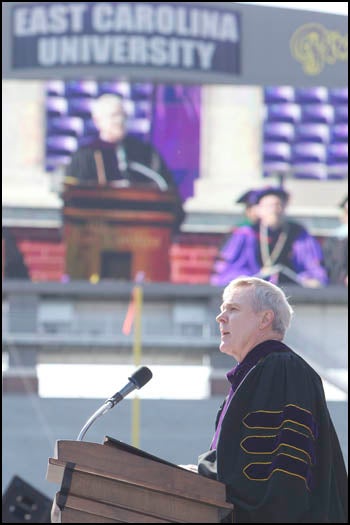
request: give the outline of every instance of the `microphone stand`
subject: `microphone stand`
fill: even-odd
[[[103,415],[114,406],[113,402],[109,400],[107,400],[99,409],[95,411],[95,412],[87,421],[81,430],[77,438],[77,441],[82,441],[87,431],[93,423],[97,418]]]
[[[157,172],[151,168],[140,163],[138,162],[132,161],[129,163],[129,167],[133,170],[147,177],[155,182],[158,186],[161,191],[165,191],[168,189],[168,185],[164,178]]]
[[[84,437],[87,431],[95,420],[99,417],[103,415],[112,408],[129,394],[137,388],[138,389],[142,388],[152,377],[151,371],[146,367],[142,367],[129,377],[129,382],[119,391],[105,401],[103,405],[89,418],[81,430],[77,438],[77,441],[81,441]]]
[[[95,412],[87,421],[81,430],[77,438],[77,441],[81,441],[84,437],[87,431],[96,419],[106,413],[125,397],[128,394],[138,387],[134,383],[130,381],[125,387],[111,397],[107,399],[101,407],[97,410]]]
[[[141,369],[133,375],[130,379],[129,383],[125,386],[118,392],[106,400],[102,406],[88,419],[84,426],[81,430],[77,438],[77,441],[81,441],[92,424],[97,418],[103,415],[107,412],[123,399],[130,393],[137,388],[141,388],[144,383],[138,384],[134,376],[139,372],[144,370]],[[149,377],[146,381],[150,379]]]

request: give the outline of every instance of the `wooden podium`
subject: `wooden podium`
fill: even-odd
[[[62,440],[56,442],[55,458],[49,458],[47,480],[61,484],[60,491],[56,493],[55,502],[60,510],[52,522],[75,523],[219,523],[225,518],[225,522],[232,522],[233,505],[226,502],[225,484],[207,478],[151,455],[141,450],[106,436],[103,445],[89,442]]]
[[[109,185],[81,185],[65,184],[63,195],[63,235],[66,247],[66,272],[71,279],[89,279],[93,276],[131,281],[139,271],[144,272],[146,281],[170,281],[170,263],[169,250],[175,223],[176,224],[179,204],[175,193],[171,190],[162,191],[153,186],[140,184],[126,187],[116,182]]]

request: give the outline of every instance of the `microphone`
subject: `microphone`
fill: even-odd
[[[151,168],[150,167],[135,161],[131,161],[129,164],[130,169],[135,171],[154,181],[158,186],[161,191],[165,191],[169,188],[168,184],[162,175]]]
[[[77,438],[78,441],[81,441],[84,437],[87,431],[92,424],[99,416],[103,415],[112,408],[118,403],[125,397],[134,390],[142,388],[152,377],[152,373],[148,367],[141,367],[129,377],[129,381],[122,389],[106,400],[102,406],[90,417],[81,430]]]
[[[104,402],[107,403],[109,402],[113,405],[109,408],[113,407],[125,397],[134,390],[142,388],[152,377],[152,372],[146,367],[141,367],[128,378],[129,382],[123,388],[108,399]]]

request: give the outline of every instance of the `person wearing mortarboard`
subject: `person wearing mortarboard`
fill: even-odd
[[[244,204],[245,208],[244,209],[244,218],[236,226],[250,225],[254,224],[258,221],[257,208],[257,201],[258,191],[253,189],[247,191],[243,194],[237,199],[236,203],[240,204]]]
[[[289,198],[288,192],[282,188],[269,186],[258,191],[256,199],[258,203],[256,207],[259,219],[255,224],[237,227],[232,233],[223,246],[215,263],[210,281],[212,285],[226,286],[231,280],[243,275],[261,277],[276,284],[295,283],[305,287],[318,287],[326,285],[328,281],[327,273],[323,265],[323,255],[321,247],[317,240],[309,234],[305,227],[300,224],[286,219],[285,211]]]
[[[327,269],[330,284],[341,285],[348,286],[348,195],[339,203],[339,207],[341,210],[341,214],[339,218],[340,223],[331,236],[327,237],[322,246],[324,255],[326,271]]]

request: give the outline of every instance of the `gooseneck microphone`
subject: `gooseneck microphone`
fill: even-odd
[[[102,406],[88,419],[84,426],[81,430],[77,438],[78,441],[81,441],[84,437],[87,431],[92,424],[99,416],[103,415],[112,408],[118,403],[125,397],[134,390],[142,388],[152,377],[152,373],[149,368],[143,366],[140,368],[129,377],[129,381],[122,389],[106,400]]]
[[[142,388],[152,377],[152,372],[146,367],[141,367],[129,377],[129,382],[121,390],[116,393],[111,397],[104,402],[107,403],[111,403],[111,408],[113,407],[125,397],[134,390]]]

